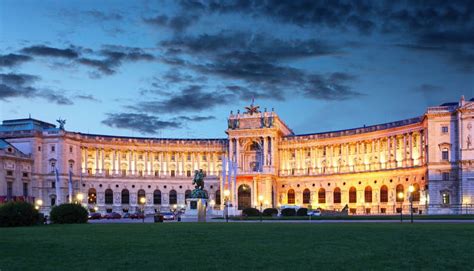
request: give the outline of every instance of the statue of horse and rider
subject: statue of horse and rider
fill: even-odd
[[[208,198],[208,196],[205,190],[204,189],[204,174],[202,170],[202,169],[198,170],[195,170],[195,173],[192,184],[195,185],[195,189],[192,192],[191,197],[194,198]]]

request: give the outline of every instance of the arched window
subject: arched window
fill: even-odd
[[[303,192],[303,204],[310,204],[310,191],[309,189],[305,189]]]
[[[217,190],[215,193],[215,201],[216,205],[219,205],[217,206],[221,205],[220,190]]]
[[[450,196],[449,192],[442,192],[442,204],[446,205],[449,204],[450,204]]]
[[[169,204],[177,204],[177,192],[175,190],[171,190],[169,193]]]
[[[364,191],[364,199],[365,203],[372,203],[372,188],[369,186],[367,186]]]
[[[387,203],[388,201],[388,189],[386,185],[383,185],[380,189],[380,202],[383,203]]]
[[[97,202],[96,194],[96,190],[94,188],[90,188],[88,191],[88,203],[91,204],[96,204]]]
[[[326,203],[326,193],[324,188],[320,188],[318,192],[318,203]]]
[[[161,191],[159,190],[155,190],[153,194],[153,203],[156,205],[161,204]]]
[[[341,192],[340,188],[336,187],[334,190],[333,195],[334,203],[341,203]]]
[[[400,184],[396,186],[396,202],[402,202],[404,201],[404,189],[403,185]],[[401,197],[400,199],[399,195],[401,192],[403,195],[402,199]]]
[[[107,189],[106,191],[105,189],[105,204],[113,204],[113,191],[111,189]]]
[[[295,204],[295,191],[293,189],[289,189],[291,190],[288,190],[287,195],[288,200],[287,201],[288,204]]]
[[[185,193],[185,200],[191,197],[191,192],[192,194],[191,190],[186,190]]]
[[[349,203],[356,203],[357,201],[357,192],[355,187],[351,187],[349,190]]]
[[[121,193],[121,203],[124,204],[128,204],[130,203],[130,199],[129,192],[127,189],[123,189]]]
[[[142,189],[140,189],[137,193],[137,203],[141,204],[140,199],[142,198],[146,198],[146,194],[144,190]]]
[[[419,202],[420,200],[420,188],[418,184],[415,184],[413,185],[414,189],[412,196],[412,200],[415,202]]]

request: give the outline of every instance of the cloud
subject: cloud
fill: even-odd
[[[200,122],[210,120],[212,120],[217,119],[213,116],[181,116],[174,118],[175,119],[183,121],[194,122]]]
[[[4,55],[0,55],[0,67],[13,67],[28,61],[32,60],[32,57],[25,55],[15,54],[9,53],[11,54]]]
[[[32,55],[37,56],[54,57],[58,57],[70,59],[74,59],[78,57],[79,53],[75,50],[71,48],[63,49],[55,48],[42,45],[37,45],[28,47],[22,49],[21,52]]]
[[[169,121],[165,121],[161,120],[157,117],[142,113],[110,113],[106,114],[107,118],[100,123],[110,127],[122,129],[126,129],[139,132],[143,134],[153,134],[157,133],[160,129],[167,129],[180,128],[181,124],[177,122]]]
[[[96,19],[96,20],[101,22],[106,21],[119,21],[123,20],[123,16],[121,14],[114,12],[107,13],[97,10],[89,10],[82,12],[84,15],[89,16],[92,18]]]
[[[70,99],[63,94],[59,92],[48,89],[40,89],[33,85],[33,84],[41,79],[37,76],[26,74],[21,74],[9,73],[7,74],[0,74],[0,100],[7,101],[12,98],[40,98],[55,103],[59,105],[72,105],[73,103]]]
[[[218,91],[208,92],[203,90],[202,86],[198,85],[192,85],[183,89],[178,93],[174,93],[164,99],[151,101],[142,101],[127,107],[137,111],[155,113],[165,113],[170,114],[178,112],[189,112],[187,111],[197,112],[207,110],[221,104],[225,104],[234,96],[228,93],[223,93]]]
[[[90,95],[78,95],[74,96],[74,98],[88,101],[97,102],[101,102],[100,100],[96,98],[92,95],[88,94]]]
[[[308,81],[304,91],[306,97],[313,98],[323,100],[345,100],[362,96],[364,95],[360,93],[352,90],[347,86],[347,82],[353,81],[355,78],[354,76],[346,73],[342,73],[333,73],[325,76],[321,75],[312,75]]]
[[[424,94],[432,94],[441,92],[445,89],[443,87],[435,85],[424,83],[426,84],[422,84],[416,87],[415,90]]]
[[[190,26],[200,18],[196,15],[186,14],[178,14],[178,15],[170,17],[166,15],[158,15],[154,17],[144,18],[143,17],[143,21],[147,24],[154,26],[166,27],[171,29],[176,32],[180,32],[183,31]]]

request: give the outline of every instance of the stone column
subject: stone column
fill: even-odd
[[[128,152],[128,171],[129,175],[132,175],[132,152],[130,149]]]
[[[99,172],[99,150],[100,149],[96,148],[95,159],[95,174],[98,174]]]
[[[87,162],[88,156],[87,151],[87,147],[82,147],[81,152],[82,150],[82,173],[86,173],[87,171]]]
[[[425,162],[424,153],[423,130],[420,131],[419,149],[420,154],[419,155],[419,165],[423,165]]]
[[[406,167],[407,165],[407,146],[406,141],[407,137],[406,134],[403,134],[402,141],[403,139],[403,154],[402,159],[403,159],[402,163],[402,167]]]
[[[111,153],[112,151],[112,170],[111,175],[117,174],[116,173],[116,150],[112,150]]]
[[[409,135],[409,151],[408,166],[412,167],[413,165],[413,132],[410,132]]]
[[[394,154],[393,152],[394,158],[394,167],[396,168],[398,167],[397,152],[398,139],[397,136],[394,136],[393,140],[393,144]]]
[[[116,149],[117,157],[118,155],[117,164],[118,162],[117,167],[117,171],[116,173],[121,175],[122,174],[121,170],[124,170],[121,167],[121,160],[122,152],[119,150],[118,152]]]
[[[240,156],[240,149],[239,138],[236,138],[235,141],[235,162],[237,162],[237,165],[239,169],[243,166],[242,165],[241,160],[242,160]]]
[[[104,174],[105,170],[104,159],[105,151],[102,147],[100,150],[100,173]]]
[[[263,139],[263,165],[265,168],[268,164],[267,157],[268,148],[267,150],[268,147],[267,142],[267,136],[264,136]]]

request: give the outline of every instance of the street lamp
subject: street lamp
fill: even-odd
[[[403,220],[402,214],[403,212],[403,200],[404,196],[403,192],[399,192],[398,195],[397,195],[400,200],[401,204],[400,213],[400,221],[402,224]]]
[[[41,199],[37,199],[35,203],[36,203],[35,205],[35,209],[37,210],[41,210],[40,209],[43,204],[43,201]]]
[[[258,199],[260,204],[260,222],[262,222],[262,211],[263,199],[264,199],[263,195],[259,195]]]
[[[84,198],[84,195],[82,193],[78,193],[76,196],[77,201],[80,205],[81,204]]]
[[[140,203],[142,206],[142,223],[144,223],[145,216],[145,212],[143,211],[145,211],[144,206],[146,202],[146,198],[145,197],[141,197],[140,199]]]
[[[415,186],[411,185],[409,187],[409,191],[410,195],[409,193],[410,210],[410,215],[411,223],[413,223],[413,197],[414,187]]]
[[[225,191],[224,189],[224,200],[225,208],[224,213],[225,211],[225,217],[227,223],[229,218],[228,213],[228,203],[230,192],[230,191],[226,189]]]

